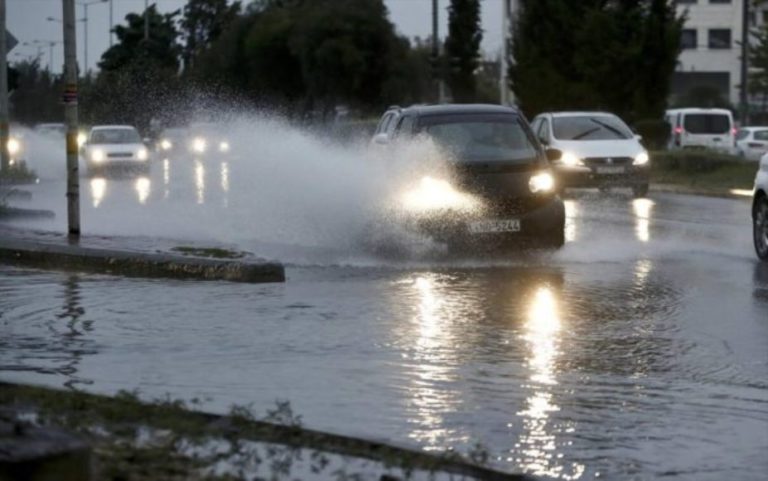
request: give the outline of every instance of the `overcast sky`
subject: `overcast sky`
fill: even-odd
[[[53,70],[60,73],[63,60],[61,24],[48,18],[60,19],[62,15],[62,0],[7,0],[7,28],[20,42],[11,52],[8,60],[12,62],[42,54],[42,66],[48,66],[51,51],[49,42],[58,42],[53,45]],[[390,17],[400,33],[408,37],[427,37],[431,32],[431,0],[384,0],[390,11]],[[98,0],[76,0],[77,18],[83,19],[85,9],[80,3],[95,3],[88,7],[88,66],[94,69],[102,54],[109,46],[109,1],[100,4]],[[497,54],[501,44],[501,0],[481,0],[484,33],[483,50],[490,54]],[[145,0],[112,0],[113,16],[115,24],[121,23],[129,12],[143,12]],[[149,4],[156,3],[160,12],[169,12],[183,7],[185,0],[150,0]],[[85,63],[85,46],[84,23],[78,21],[77,56],[81,65]],[[440,36],[444,37],[447,30],[447,7],[450,0],[440,0]]]

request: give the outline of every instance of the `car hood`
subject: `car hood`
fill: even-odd
[[[87,146],[88,150],[100,149],[107,153],[112,152],[136,152],[141,149],[146,147],[142,144],[138,143],[123,143],[119,144],[92,144]]]
[[[552,147],[556,148],[564,152],[571,152],[582,158],[599,157],[629,157],[633,158],[645,150],[637,140],[633,139],[628,139],[624,140],[586,141],[557,141]]]

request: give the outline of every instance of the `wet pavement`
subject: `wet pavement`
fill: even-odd
[[[148,178],[84,179],[83,223],[107,245],[120,242],[109,235],[132,235],[132,245],[150,249],[157,234],[165,247],[184,239],[230,245],[287,262],[287,284],[266,286],[129,279],[0,268],[0,379],[109,393],[136,388],[147,398],[166,396],[201,400],[203,408],[225,412],[233,404],[250,405],[259,413],[273,407],[276,399],[289,400],[306,426],[436,450],[467,450],[480,441],[500,468],[562,479],[760,479],[768,470],[768,269],[756,262],[750,242],[749,203],[739,200],[657,194],[636,200],[623,193],[578,192],[568,197],[567,245],[561,252],[457,259],[441,256],[395,261],[369,257],[344,236],[332,237],[342,222],[313,237],[318,228],[307,219],[276,225],[259,206],[246,203],[253,187],[238,172],[237,161],[175,162],[157,159]],[[63,231],[63,182],[45,181],[34,187],[29,207],[56,209],[57,220],[35,219],[15,226]],[[286,243],[275,232],[301,241]]]

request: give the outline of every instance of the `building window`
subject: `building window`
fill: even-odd
[[[683,29],[681,39],[681,47],[684,49],[696,49],[698,44],[697,37],[697,29]]]
[[[676,3],[679,4],[696,4],[698,0],[676,0]]]
[[[710,49],[728,49],[732,48],[731,41],[731,29],[710,29],[709,34],[708,45]]]
[[[732,3],[731,0],[709,0],[709,3],[712,4],[728,4]]]

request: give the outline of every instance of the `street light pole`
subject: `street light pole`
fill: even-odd
[[[109,28],[109,46],[112,47],[113,45],[113,20],[114,22],[113,15],[113,0],[109,0],[109,21],[110,19]]]
[[[64,72],[65,83],[63,95],[65,110],[65,119],[67,132],[66,141],[67,193],[68,230],[70,237],[78,239],[80,235],[80,212],[79,189],[78,154],[77,132],[78,128],[77,85],[78,79],[77,66],[75,5],[74,0],[62,0],[63,6],[63,30],[65,63]]]
[[[5,0],[0,0],[0,172],[7,172],[10,167],[10,156],[8,151],[9,129],[8,87],[7,68],[6,16],[6,4]]]
[[[145,43],[149,38],[149,19],[148,4],[148,0],[145,0],[144,22],[144,37]]]

